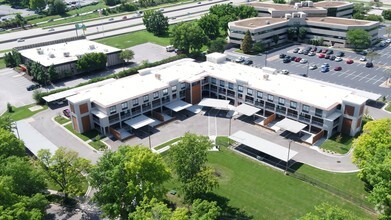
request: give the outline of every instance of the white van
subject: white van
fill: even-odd
[[[173,45],[168,45],[170,46],[166,46],[166,51],[169,52],[173,52],[175,49]]]

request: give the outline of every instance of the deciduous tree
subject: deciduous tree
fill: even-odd
[[[222,53],[224,52],[224,48],[226,44],[226,43],[225,39],[221,38],[217,38],[217,39],[210,41],[210,44],[208,50],[209,53],[217,52]]]
[[[183,51],[188,54],[190,51],[199,52],[203,45],[207,43],[207,37],[203,31],[198,25],[197,23],[193,22],[189,23],[188,21],[187,23],[183,23],[178,25],[173,28],[172,33],[172,37],[171,42],[174,46],[176,48]]]
[[[207,219],[209,220],[218,219],[219,215],[220,215],[221,209],[217,204],[215,201],[211,202],[204,200],[197,199],[193,202],[192,207],[192,213],[191,218],[192,220]]]
[[[8,131],[13,131],[11,130],[15,127],[14,124],[14,120],[8,115],[4,115],[0,117],[0,128]]]
[[[256,17],[258,14],[257,10],[252,6],[248,5],[240,5],[237,7],[235,7],[235,15],[240,19],[244,19],[254,17]]]
[[[141,202],[148,203],[154,198],[161,200],[165,191],[162,184],[170,178],[170,173],[163,161],[160,155],[152,153],[148,148],[137,146],[121,146],[117,152],[108,151],[101,157],[96,166],[92,170],[90,174],[92,186],[96,187],[98,190],[94,195],[94,199],[108,217],[113,218],[128,219],[131,213],[135,211],[137,206],[141,204]]]
[[[26,156],[25,146],[24,145],[22,141],[15,137],[15,136],[11,131],[5,130],[2,128],[0,128],[0,157],[2,157],[6,158],[12,156],[16,156],[21,157]]]
[[[88,54],[84,54],[81,58],[77,60],[76,64],[76,68],[80,71],[90,72],[103,69],[106,67],[107,57],[107,55],[103,53],[86,53]]]
[[[46,7],[46,3],[45,0],[30,0],[30,8],[39,12],[40,12]]]
[[[346,37],[348,43],[354,46],[355,49],[360,48],[368,48],[370,45],[370,35],[365,30],[361,29],[350,29],[352,30],[348,30]]]
[[[83,191],[83,186],[87,178],[82,174],[87,174],[90,168],[91,168],[91,164],[89,160],[79,157],[77,152],[71,150],[67,150],[65,147],[61,147],[56,150],[57,151],[53,154],[47,149],[39,151],[37,156],[39,160],[39,164],[42,171],[47,177],[49,179],[58,186],[60,187],[60,191],[64,193],[64,199],[67,200],[69,196],[77,195]]]
[[[388,10],[383,10],[382,12],[382,16],[385,18],[383,19],[390,20],[391,20],[391,11],[389,8]]]
[[[249,31],[250,30],[247,30],[243,39],[241,46],[241,50],[246,54],[250,53],[253,45],[253,41],[251,37],[251,35]]]
[[[146,27],[147,31],[152,33],[157,36],[161,36],[166,34],[167,33],[169,24],[168,23],[168,17],[164,16],[162,12],[160,11],[153,11],[149,10],[151,11],[147,11],[144,13],[143,22]]]
[[[134,58],[134,53],[133,51],[129,49],[124,49],[126,50],[122,50],[120,54],[120,59],[125,60],[123,61],[128,62]]]
[[[334,206],[327,203],[323,203],[315,207],[315,211],[313,212],[308,213],[304,216],[299,218],[301,219],[299,220],[332,220],[330,219],[337,220],[353,220],[360,219],[352,213],[348,211],[337,206]]]
[[[204,32],[209,38],[209,39],[214,40],[220,34],[219,29],[219,20],[217,16],[213,14],[205,14],[207,15],[203,15],[198,21],[198,24]]]

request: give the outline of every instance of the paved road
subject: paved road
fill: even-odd
[[[208,126],[208,117],[200,114],[187,118],[184,114],[179,114],[178,118],[180,119],[157,128],[151,136],[151,145],[156,146],[176,137],[182,136],[186,132],[190,132],[207,136],[209,128],[213,125]],[[349,155],[336,157],[326,155],[308,147],[297,143],[292,143],[292,149],[299,152],[293,159],[297,161],[305,163],[318,168],[336,172],[353,172],[357,171],[357,167],[352,163]],[[232,120],[232,133],[241,130],[271,141],[284,147],[288,147],[289,140],[258,126],[236,119],[238,120]],[[140,144],[145,146],[149,146],[148,136],[141,138],[135,137],[130,139],[124,143],[117,141],[108,140],[107,143],[113,147],[113,150],[117,150],[118,146],[126,144],[131,146]],[[228,135],[229,129],[229,119],[222,117],[218,117],[213,120],[209,119],[209,121],[213,121],[216,119],[216,130],[218,135]]]
[[[39,113],[32,117],[33,120],[29,123],[37,130],[51,142],[58,147],[63,146],[73,150],[79,153],[79,156],[90,160],[95,164],[101,154],[96,153],[90,148],[88,147],[78,139],[77,139],[58,125],[56,122],[52,121],[52,118],[61,113],[64,108],[58,108],[60,109],[52,110],[48,109]]]

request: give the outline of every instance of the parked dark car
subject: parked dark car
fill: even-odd
[[[38,84],[33,84],[27,87],[26,88],[27,91],[30,91],[40,88],[40,85]]]
[[[69,119],[70,117],[70,110],[68,109],[64,109],[63,112],[64,116],[68,117]]]
[[[320,48],[317,50],[317,53],[321,53],[323,50],[324,49]]]
[[[283,61],[283,63],[287,63],[291,62],[291,59],[287,58],[284,58]]]
[[[286,57],[286,54],[280,54],[279,57],[280,58],[282,59]]]
[[[324,59],[325,58],[326,59],[330,59],[330,55],[329,54],[325,55]]]
[[[290,60],[293,61],[296,59],[295,55],[294,57],[293,55]]]
[[[339,57],[343,57],[344,56],[344,52],[339,51],[339,52],[336,53],[336,56]]]
[[[303,51],[303,53],[304,55],[308,55],[309,51],[310,50],[307,50]]]
[[[310,50],[312,52],[316,52],[317,51],[317,47],[315,47]]]
[[[246,60],[242,63],[245,65],[249,65],[253,64],[253,61],[251,60]]]
[[[367,62],[365,66],[369,68],[373,67],[373,63],[371,62]]]
[[[335,60],[336,56],[332,56],[331,55],[330,60]]]
[[[333,54],[333,50],[329,50],[325,53],[328,55],[329,55]]]
[[[299,48],[295,48],[294,50],[293,48],[293,53],[299,53],[297,52],[301,49]]]

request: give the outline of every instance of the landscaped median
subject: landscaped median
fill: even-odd
[[[14,121],[18,121],[27,118],[31,117],[37,113],[47,109],[49,107],[46,105],[41,105],[32,104],[24,106],[20,107],[17,107],[11,106],[11,111],[7,111],[0,117],[9,117]]]
[[[87,132],[83,133],[79,133],[74,130],[71,123],[70,119],[66,118],[61,115],[59,115],[55,117],[54,116],[53,120],[58,123],[61,127],[63,127],[86,144],[87,144],[93,148],[98,151],[104,151],[109,148],[108,147],[105,143],[101,141],[101,138],[99,133],[95,130],[91,130]]]
[[[362,204],[372,207],[366,200],[367,192],[365,191],[363,182],[357,177],[357,173],[343,174],[339,174],[319,170],[306,165],[301,165],[296,168],[298,173],[326,184],[333,188],[345,192],[345,195],[357,198],[357,203],[342,198],[332,192],[313,184],[286,175],[282,172],[264,165],[258,161],[250,159],[247,157],[227,148],[231,141],[226,137],[216,137],[216,144],[221,147],[219,151],[212,151],[208,152],[208,165],[214,169],[219,182],[219,187],[206,196],[213,200],[217,201],[219,206],[223,209],[224,216],[231,216],[232,219],[248,218],[255,219],[269,219],[272,215],[274,219],[290,219],[299,217],[313,210],[313,207],[325,202],[329,203],[348,210],[365,219],[375,219],[377,215],[362,208]],[[167,193],[168,199],[179,207],[184,204],[180,187],[179,181],[175,177],[164,185],[170,192],[175,190],[175,194]],[[168,155],[169,151],[162,154],[166,161],[169,163]],[[158,146],[167,146],[173,143],[174,139],[169,142]]]

